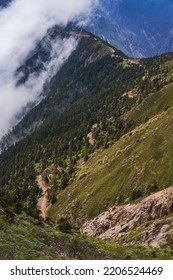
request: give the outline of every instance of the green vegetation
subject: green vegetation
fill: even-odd
[[[136,104],[132,109],[122,116],[122,119],[127,122],[132,122],[135,126],[144,123],[157,114],[167,110],[169,108],[173,106],[173,84],[171,83],[162,88],[162,89],[156,92],[149,94],[140,104]]]
[[[46,98],[26,116],[16,129],[23,132],[27,128],[27,124],[31,125],[41,119],[43,123],[41,127],[34,133],[10,148],[0,156],[0,198],[3,202],[4,198],[8,192],[8,198],[5,204],[10,206],[20,202],[21,204],[20,210],[27,208],[27,213],[32,211],[36,201],[34,197],[38,192],[35,181],[36,176],[47,168],[53,170],[52,175],[47,178],[54,189],[50,195],[52,198],[61,190],[66,188],[70,181],[74,178],[76,166],[76,162],[81,158],[87,159],[88,155],[101,146],[106,146],[120,137],[123,133],[124,127],[119,117],[120,109],[124,111],[126,106],[130,106],[131,102],[126,98],[122,98],[122,94],[134,87],[135,81],[138,77],[138,71],[141,72],[137,65],[133,65],[125,69],[122,68],[119,62],[123,61],[125,56],[117,51],[117,57],[111,58],[110,46],[104,44],[94,37],[90,36],[84,37],[80,40],[78,47],[71,57],[54,78],[50,87],[51,90],[47,98]],[[87,139],[87,134],[94,123],[100,123],[97,133],[97,142],[95,147],[90,146]],[[128,80],[128,83],[124,83],[123,80]],[[105,113],[107,116],[105,120]]]
[[[173,259],[173,251],[166,249],[162,249],[144,248],[139,245],[134,246],[124,245],[119,245],[116,243],[108,243],[95,238],[92,238],[74,231],[70,233],[64,233],[58,230],[56,225],[50,225],[42,222],[41,226],[32,218],[24,215],[20,215],[15,223],[14,221],[11,225],[0,216],[0,259],[30,260],[41,259],[47,260],[60,259],[109,259]]]
[[[45,99],[30,111],[12,132],[3,139],[0,146],[4,151],[0,156],[0,206],[3,213],[2,229],[0,238],[2,242],[2,257],[11,258],[96,258],[152,258],[153,249],[149,248],[141,250],[140,246],[125,247],[102,242],[74,232],[68,221],[61,220],[65,216],[70,216],[73,224],[78,227],[84,222],[96,216],[113,205],[130,202],[169,186],[173,183],[172,131],[173,111],[173,53],[139,61],[128,60],[126,56],[102,41],[83,31],[77,48],[44,91]],[[59,221],[59,225],[43,225],[39,217],[39,212],[36,208],[38,198],[40,191],[36,183],[37,175],[42,175],[45,181],[51,188],[48,192],[49,201],[53,204],[49,211],[49,219],[54,222]],[[59,239],[64,240],[61,250],[65,243],[69,245],[67,249],[68,254],[61,254],[53,249],[51,243],[43,240],[55,240],[61,243]],[[153,254],[153,258],[172,258],[172,252],[164,251],[158,251]],[[31,241],[31,251],[19,250],[15,242],[18,235],[24,250]],[[68,29],[64,32],[55,29],[51,36],[70,36]],[[34,56],[23,67],[27,78],[27,70],[34,62]],[[94,142],[92,146],[88,140],[88,134],[92,131]],[[14,145],[10,146],[13,138],[21,139]],[[136,95],[131,97],[127,94],[135,89]],[[24,211],[27,216],[25,223],[21,217]],[[37,226],[30,220],[39,221]],[[38,53],[43,50],[38,44]],[[16,219],[20,220],[17,227]],[[38,247],[34,244],[39,240]],[[16,246],[14,251],[10,248]],[[44,251],[40,249],[43,245]]]
[[[88,219],[93,218],[102,212],[108,209],[115,204],[132,201],[141,197],[146,196],[161,189],[171,186],[173,183],[173,164],[172,149],[173,137],[171,128],[173,120],[173,107],[157,115],[146,123],[136,128],[129,133],[125,135],[111,147],[105,150],[99,150],[93,154],[87,162],[80,162],[77,167],[76,178],[72,184],[65,190],[59,194],[57,203],[50,209],[49,214],[54,221],[57,215],[61,215],[65,213],[72,213],[75,223],[81,223]]]

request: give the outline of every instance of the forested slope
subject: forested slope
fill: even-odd
[[[172,137],[171,133],[172,121],[172,105],[173,57],[172,53],[148,59],[130,59],[109,45],[88,33],[79,31],[79,33],[68,34],[68,36],[77,36],[79,40],[78,46],[69,59],[49,84],[47,95],[44,100],[29,112],[13,132],[16,138],[25,138],[10,147],[0,155],[0,200],[2,217],[10,223],[16,223],[16,217],[25,214],[32,216],[37,224],[40,220],[37,204],[38,198],[41,194],[36,182],[36,176],[41,175],[50,188],[48,192],[49,201],[53,205],[49,212],[49,218],[55,223],[64,216],[78,226],[78,217],[84,222],[96,216],[115,204],[122,204],[150,194],[173,184],[172,171]],[[29,132],[28,128],[36,124],[35,128]],[[10,144],[10,139],[8,144],[4,142],[6,147]]]

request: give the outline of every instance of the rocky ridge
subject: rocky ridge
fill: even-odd
[[[101,214],[90,222],[85,223],[81,229],[81,232],[86,233],[94,237],[98,237],[104,240],[112,240],[118,238],[126,238],[125,236],[129,234],[133,230],[137,228],[140,233],[138,237],[138,241],[144,245],[150,245],[154,247],[157,247],[166,243],[167,239],[173,235],[173,186],[164,190],[151,195],[137,202],[132,204],[128,204],[120,206],[115,206],[105,212]],[[132,244],[133,242],[131,239],[130,241]]]

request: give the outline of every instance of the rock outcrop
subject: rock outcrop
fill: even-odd
[[[101,214],[93,220],[89,222],[85,223],[81,229],[81,232],[86,233],[94,237],[98,237],[105,240],[110,240],[125,236],[127,234],[132,230],[139,226],[143,227],[141,231],[141,238],[140,242],[144,244],[149,245],[156,247],[162,244],[166,243],[167,236],[168,234],[173,236],[173,214],[173,193],[173,186],[164,190],[151,195],[149,197],[145,198],[138,202],[132,204],[128,204],[121,206],[117,206],[113,207],[108,211]],[[151,221],[148,225],[143,226],[146,221]]]

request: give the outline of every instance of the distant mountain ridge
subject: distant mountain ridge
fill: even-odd
[[[170,17],[172,10],[171,1],[153,1],[155,0],[147,1],[123,0],[100,0],[100,4],[97,8],[91,20],[86,29],[98,36],[106,40],[111,44],[124,52],[129,56],[136,57],[148,57],[163,53],[168,52],[173,50],[171,28],[173,27],[173,23]]]
[[[162,1],[164,0],[150,0],[146,1],[130,0],[99,0],[99,3],[96,9],[92,13],[91,20],[83,27],[88,31],[108,42],[115,47],[119,49],[129,56],[134,57],[149,57],[172,51],[173,51],[173,19],[172,15],[173,11],[173,0]],[[0,0],[0,6],[5,7],[11,0]]]

